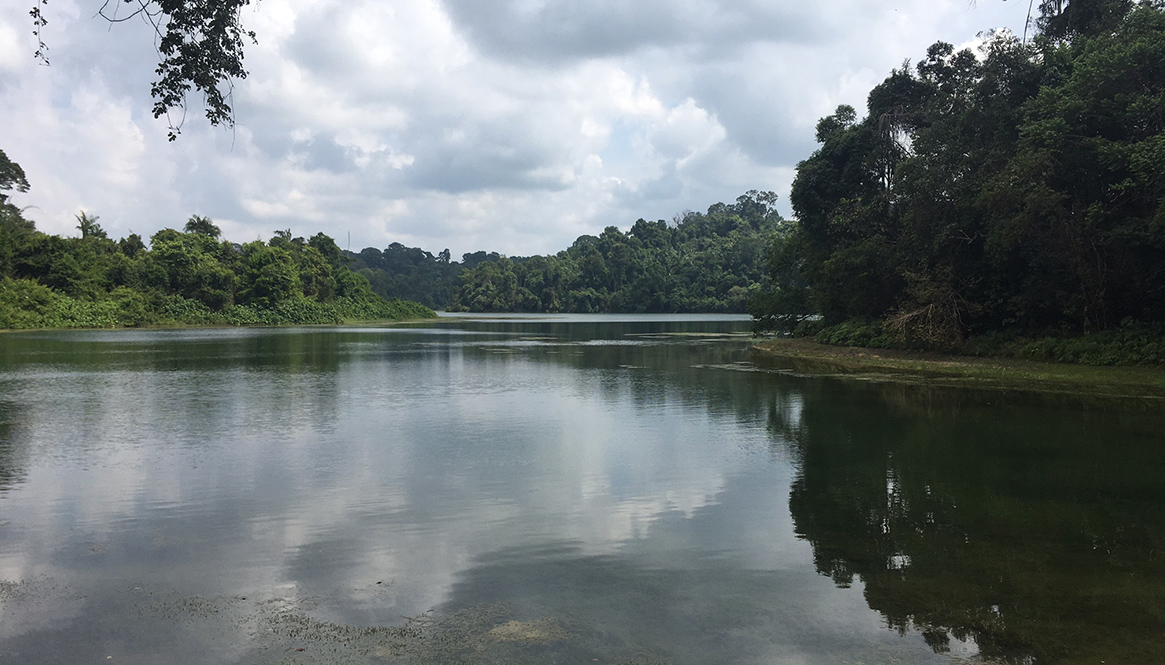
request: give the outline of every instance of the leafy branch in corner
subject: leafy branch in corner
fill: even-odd
[[[105,0],[96,14],[112,24],[141,19],[151,26],[155,35],[155,47],[160,60],[154,71],[158,78],[151,85],[154,117],[168,116],[169,141],[175,141],[185,118],[187,94],[193,89],[203,94],[206,118],[213,125],[234,126],[233,97],[233,81],[248,76],[243,64],[245,38],[256,44],[256,34],[242,27],[241,11],[251,0]],[[36,0],[36,5],[30,12],[39,46],[34,57],[48,65],[47,48],[43,38],[43,30],[47,22],[45,11],[47,0]],[[179,122],[169,120],[171,111],[181,111]],[[128,11],[122,11],[122,5],[129,5]]]

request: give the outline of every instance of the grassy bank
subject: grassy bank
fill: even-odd
[[[809,375],[846,376],[861,379],[1025,390],[1115,396],[1165,398],[1165,369],[1158,367],[1108,367],[949,355],[933,353],[825,345],[802,338],[784,338],[761,342],[753,347],[754,360],[759,364]]]

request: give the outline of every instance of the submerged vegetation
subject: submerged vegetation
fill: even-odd
[[[306,240],[287,231],[277,232],[270,242],[255,241],[241,245],[220,239],[220,229],[205,217],[193,216],[181,231],[166,228],[152,235],[148,246],[136,233],[116,241],[107,237],[97,218],[82,211],[77,217],[80,236],[70,238],[40,233],[4,195],[0,199],[0,329],[59,328],[96,328],[165,325],[267,325],[339,323],[352,320],[395,320],[432,317],[434,312],[416,303],[385,299],[375,294],[365,278],[349,270],[337,244],[322,232]],[[27,190],[23,172],[0,152],[0,190]]]
[[[1103,364],[1124,363],[1161,364],[1165,357],[1161,326],[1165,323],[1165,112],[1165,7],[1159,2],[1085,0],[1042,3],[1036,37],[1025,42],[1006,32],[985,36],[978,54],[937,42],[914,68],[903,65],[869,93],[865,120],[846,105],[817,124],[818,151],[799,164],[790,199],[798,221],[784,225],[768,249],[770,288],[752,304],[759,328],[814,335],[823,343],[1004,354],[1037,359]]]
[[[982,388],[1103,397],[1124,397],[1165,398],[1165,377],[1156,367],[1114,367],[1079,364],[1067,359],[1032,359],[1002,356],[986,357],[956,356],[945,353],[877,348],[816,342],[809,338],[771,340],[759,343],[753,348],[753,360],[759,365],[805,375],[846,377],[893,383]]]

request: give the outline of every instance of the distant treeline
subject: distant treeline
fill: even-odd
[[[1080,335],[1117,329],[1142,332],[1107,336],[1125,346],[1129,358],[1155,358],[1160,351],[1133,349],[1159,341],[1160,324],[1165,322],[1165,5],[1127,0],[1073,0],[1039,3],[1038,34],[1025,42],[1008,33],[990,35],[977,54],[937,42],[916,67],[902,66],[869,93],[864,120],[848,105],[817,123],[818,150],[798,166],[790,197],[797,218],[774,237],[768,256],[771,284],[752,310],[764,327],[787,330],[825,327],[823,341],[958,349],[973,339]]]
[[[473,268],[485,261],[496,261],[502,258],[498,253],[481,251],[471,254],[464,254],[461,262],[452,261],[449,249],[444,250],[435,255],[419,248],[413,248],[394,242],[382,251],[374,248],[367,248],[358,253],[344,252],[352,270],[365,277],[370,283],[373,291],[387,298],[399,298],[418,302],[434,309],[447,309],[454,300],[461,283],[461,275],[464,270]]]
[[[414,302],[388,301],[374,293],[365,278],[352,272],[334,240],[322,233],[306,239],[278,231],[269,243],[257,241],[241,245],[220,239],[219,229],[208,218],[193,216],[181,231],[166,228],[151,236],[149,246],[136,233],[116,241],[107,237],[96,218],[83,212],[78,217],[80,238],[43,234],[9,202],[5,190],[25,191],[28,186],[22,170],[0,151],[0,328],[73,328],[184,324],[199,325],[259,325],[338,323],[348,320],[394,320],[432,317],[434,312]]]
[[[386,296],[410,298],[440,310],[482,312],[746,312],[749,300],[758,292],[766,270],[764,262],[767,239],[784,223],[774,208],[775,193],[750,191],[732,204],[716,203],[705,213],[687,212],[670,222],[638,220],[626,233],[611,225],[598,236],[582,235],[567,249],[548,256],[508,257],[482,251],[463,255],[461,263],[451,261],[448,249],[436,255],[395,243],[382,251],[370,248],[350,255],[352,268],[369,280],[375,291]]]

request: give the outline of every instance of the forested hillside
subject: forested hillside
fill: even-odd
[[[42,234],[8,199],[8,190],[27,191],[28,184],[23,171],[0,151],[0,328],[62,328],[189,324],[268,324],[337,323],[347,320],[393,320],[434,316],[431,310],[412,302],[388,301],[373,293],[366,279],[350,271],[336,243],[323,233],[306,240],[281,231],[268,243],[257,241],[241,245],[221,240],[219,229],[208,218],[193,216],[181,231],[165,228],[151,236],[149,246],[136,233],[116,241],[107,237],[96,218],[83,212],[78,215],[79,238]]]
[[[553,255],[509,258],[482,251],[463,255],[461,263],[451,262],[448,250],[436,255],[394,243],[382,252],[369,248],[353,256],[353,268],[366,276],[379,294],[415,299],[430,306],[457,311],[486,312],[746,312],[749,300],[758,292],[764,275],[765,245],[783,222],[774,207],[776,194],[751,190],[732,204],[716,203],[704,213],[687,212],[671,222],[638,220],[626,233],[611,225],[598,236],[582,235],[568,248]]]
[[[846,105],[817,124],[818,150],[799,165],[790,198],[797,219],[776,236],[767,257],[773,287],[754,303],[754,313],[765,328],[792,330],[810,314],[819,313],[825,326],[842,326],[867,342],[953,349],[970,338],[1003,333],[1025,335],[1074,335],[1165,323],[1165,5],[1158,1],[1101,0],[1062,2],[1048,0],[1040,5],[1037,34],[1026,43],[1012,34],[990,35],[977,53],[937,42],[914,67],[903,65],[869,93],[864,119]]]
[[[443,250],[436,255],[418,248],[411,248],[394,242],[382,251],[374,248],[367,248],[358,253],[344,252],[351,269],[369,280],[374,292],[388,298],[400,298],[418,302],[434,309],[444,309],[450,305],[460,285],[462,271],[488,260],[497,260],[502,257],[495,252],[478,251],[472,254],[464,254],[460,263],[452,261],[449,249]]]

